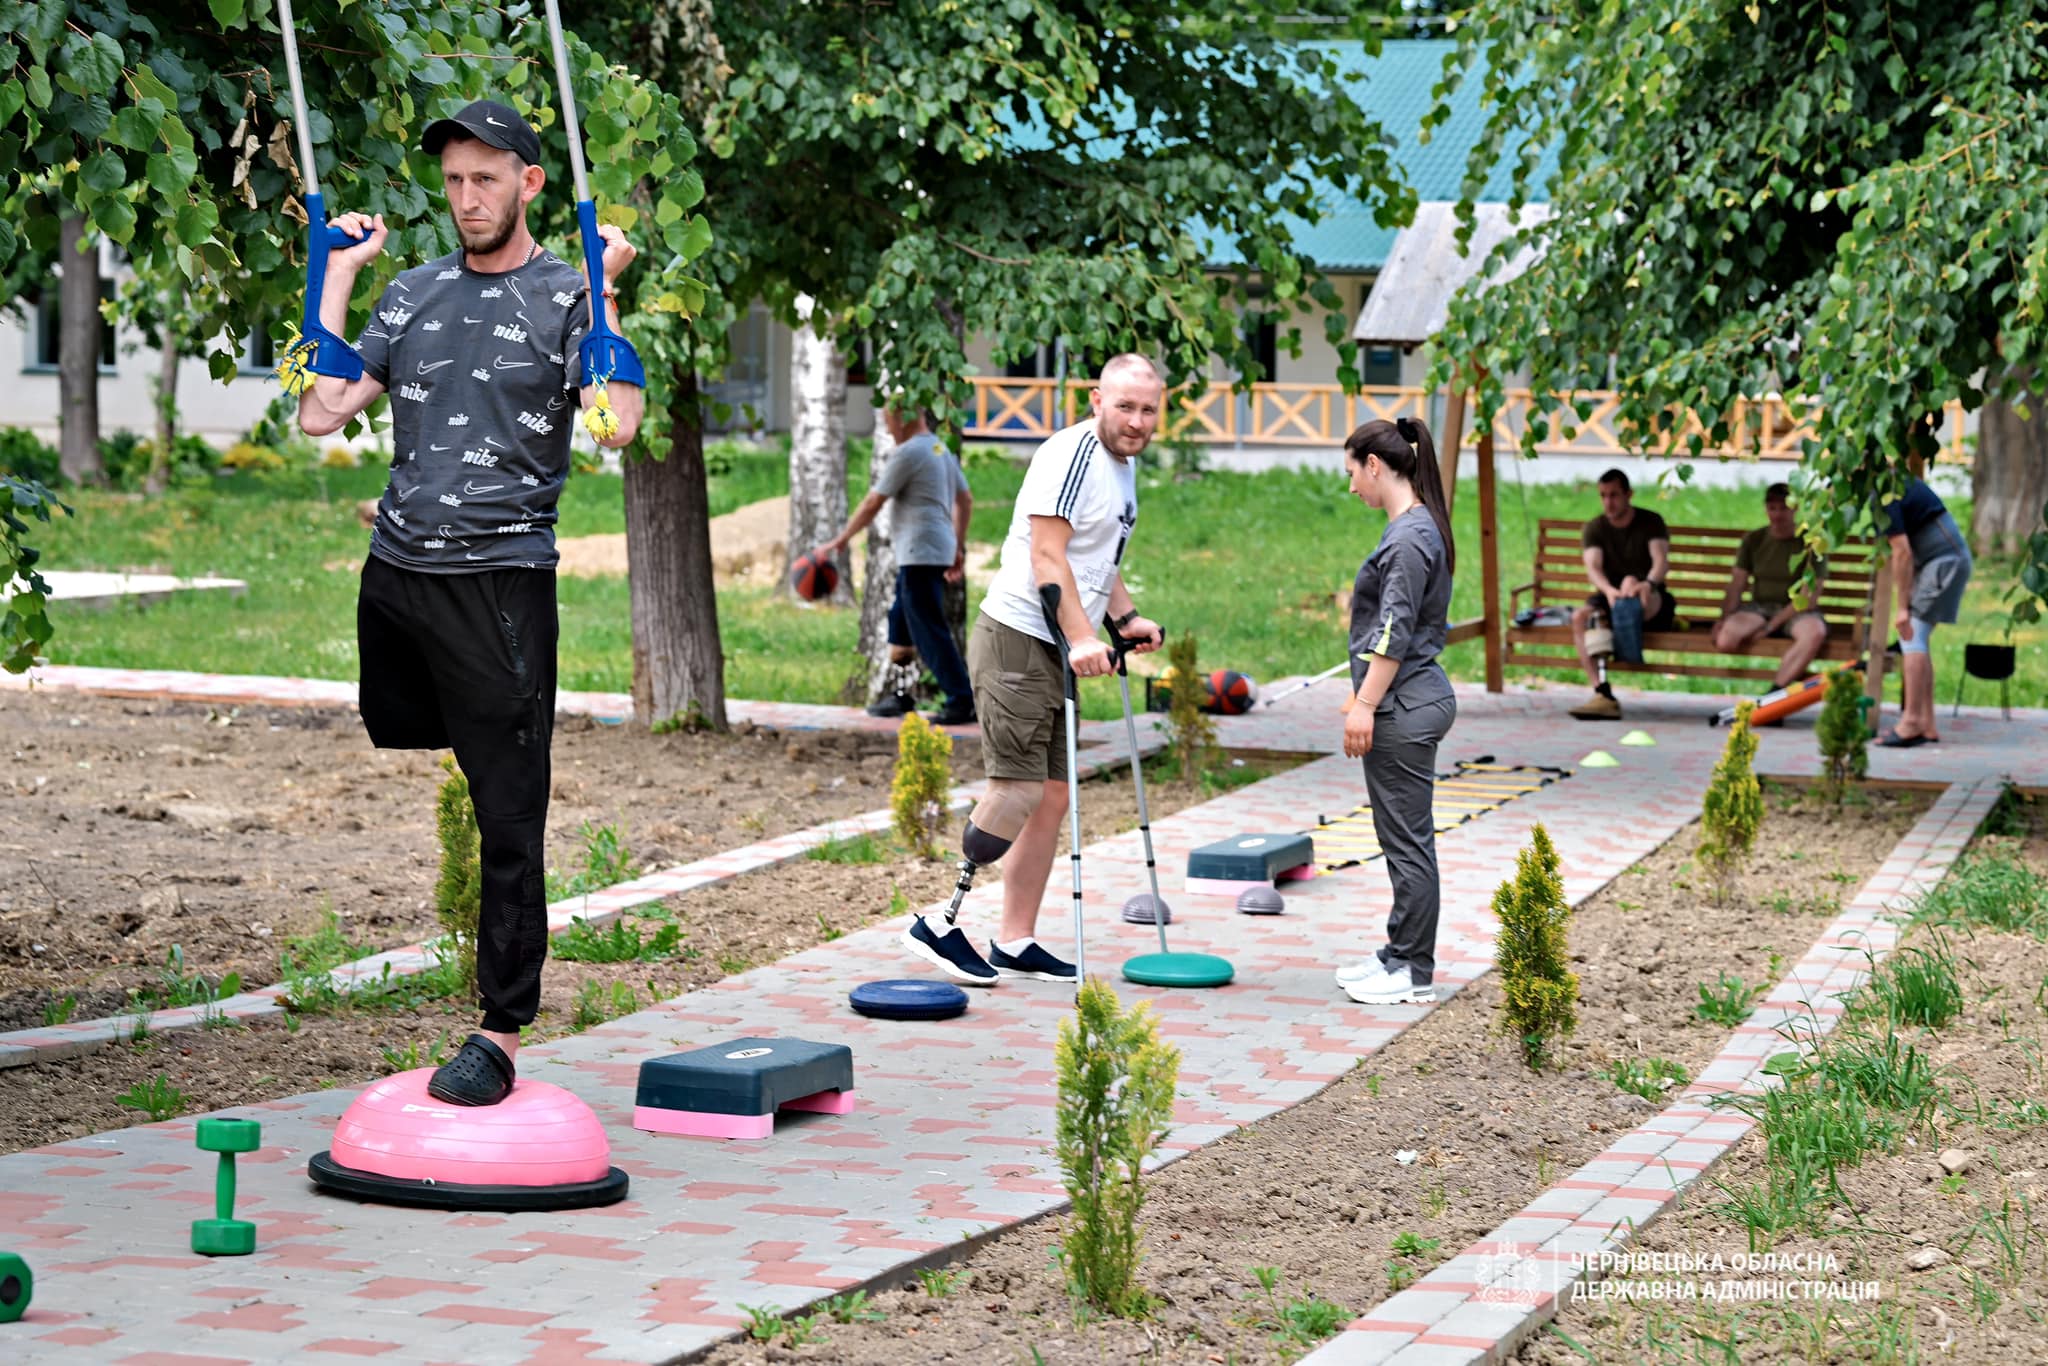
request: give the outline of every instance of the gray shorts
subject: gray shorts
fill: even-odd
[[[969,640],[967,656],[980,727],[984,767],[987,777],[1018,780],[1065,780],[1067,776],[1063,667],[1055,647],[980,613]]]
[[[1916,565],[1909,607],[1912,617],[1934,624],[1949,624],[1957,621],[1962,600],[1973,569],[1972,558],[1966,553],[1955,555],[1948,555]]]

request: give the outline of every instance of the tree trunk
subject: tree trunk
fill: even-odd
[[[178,410],[176,399],[178,375],[181,357],[181,339],[167,322],[160,327],[161,343],[158,374],[153,381],[155,417],[155,428],[152,454],[144,485],[145,494],[153,496],[163,493],[167,487],[173,444],[176,438],[176,421]]]
[[[77,483],[99,483],[105,479],[99,449],[98,383],[102,320],[99,310],[98,246],[89,235],[83,216],[63,218],[60,231],[60,260],[62,264],[59,300],[60,469],[65,477]]]
[[[807,295],[798,299],[798,314],[807,320],[792,337],[792,433],[787,551],[792,560],[839,532],[848,516],[846,469],[846,365],[833,339],[811,323],[812,302]],[[841,606],[853,603],[850,552],[835,560],[840,578],[828,601]],[[781,592],[793,593],[793,587],[785,576]]]
[[[645,726],[677,724],[723,731],[727,728],[722,655],[709,542],[708,491],[696,373],[679,367],[674,378],[670,446],[666,459],[630,458],[623,462],[633,660],[633,698],[636,723]]]
[[[2013,405],[1994,400],[1987,403],[1980,414],[1977,449],[1972,470],[1973,521],[1972,540],[1981,552],[1999,555],[2018,555],[2034,532],[2042,529],[2048,506],[2048,395],[2024,398],[2025,416]]]
[[[850,677],[844,692],[866,705],[878,701],[887,680],[890,666],[887,619],[894,597],[896,566],[892,537],[893,503],[886,503],[867,531],[867,547],[863,573],[858,650],[865,660],[865,672]],[[881,407],[874,409],[874,435],[869,470],[869,488],[874,487],[895,449]],[[872,391],[878,395],[888,391],[879,375]]]

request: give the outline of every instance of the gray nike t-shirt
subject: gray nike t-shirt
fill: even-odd
[[[586,288],[578,269],[544,251],[516,270],[487,275],[467,269],[459,252],[403,273],[384,291],[357,345],[366,372],[389,390],[394,454],[390,481],[380,500],[369,552],[390,563],[422,572],[461,573],[508,567],[551,568],[558,562],[553,533],[560,491],[568,472],[571,431],[579,413],[580,342],[589,322]]]
[[[952,566],[956,551],[953,511],[956,494],[967,487],[960,465],[929,432],[911,438],[892,451],[872,490],[893,499],[891,535],[899,566]]]

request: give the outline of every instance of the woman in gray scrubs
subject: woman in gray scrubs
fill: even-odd
[[[1434,1001],[1435,945],[1441,898],[1433,812],[1437,749],[1456,717],[1455,694],[1437,659],[1444,647],[1453,585],[1454,551],[1448,510],[1432,438],[1424,424],[1404,417],[1396,422],[1370,421],[1354,431],[1345,444],[1350,493],[1388,515],[1386,530],[1356,575],[1350,615],[1351,700],[1347,705],[1343,745],[1347,757],[1361,758],[1378,840],[1384,852],[1393,902],[1387,925],[1387,943],[1375,957],[1338,969],[1337,982],[1351,999],[1366,1005]]]

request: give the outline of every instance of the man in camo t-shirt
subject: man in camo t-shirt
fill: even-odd
[[[524,210],[545,184],[537,135],[509,106],[484,100],[427,127],[422,147],[439,158],[461,251],[402,273],[384,292],[357,344],[365,374],[354,382],[321,376],[301,398],[300,425],[311,436],[332,433],[389,391],[394,449],[391,478],[380,500],[359,595],[360,710],[372,743],[385,748],[451,748],[470,788],[481,840],[482,891],[476,963],[482,1027],[429,1082],[432,1095],[455,1104],[495,1104],[512,1089],[519,1029],[536,1016],[547,941],[544,858],[557,637],[554,528],[578,406],[596,401],[581,372],[579,345],[589,323],[590,296],[581,271],[542,249],[527,230]],[[382,218],[350,213],[333,220],[364,243],[331,254],[320,319],[340,335],[357,276],[379,253],[387,235]],[[639,388],[613,381],[608,394],[620,426],[606,446],[623,447],[635,436],[643,406]],[[619,229],[604,227],[604,293],[636,254]]]

